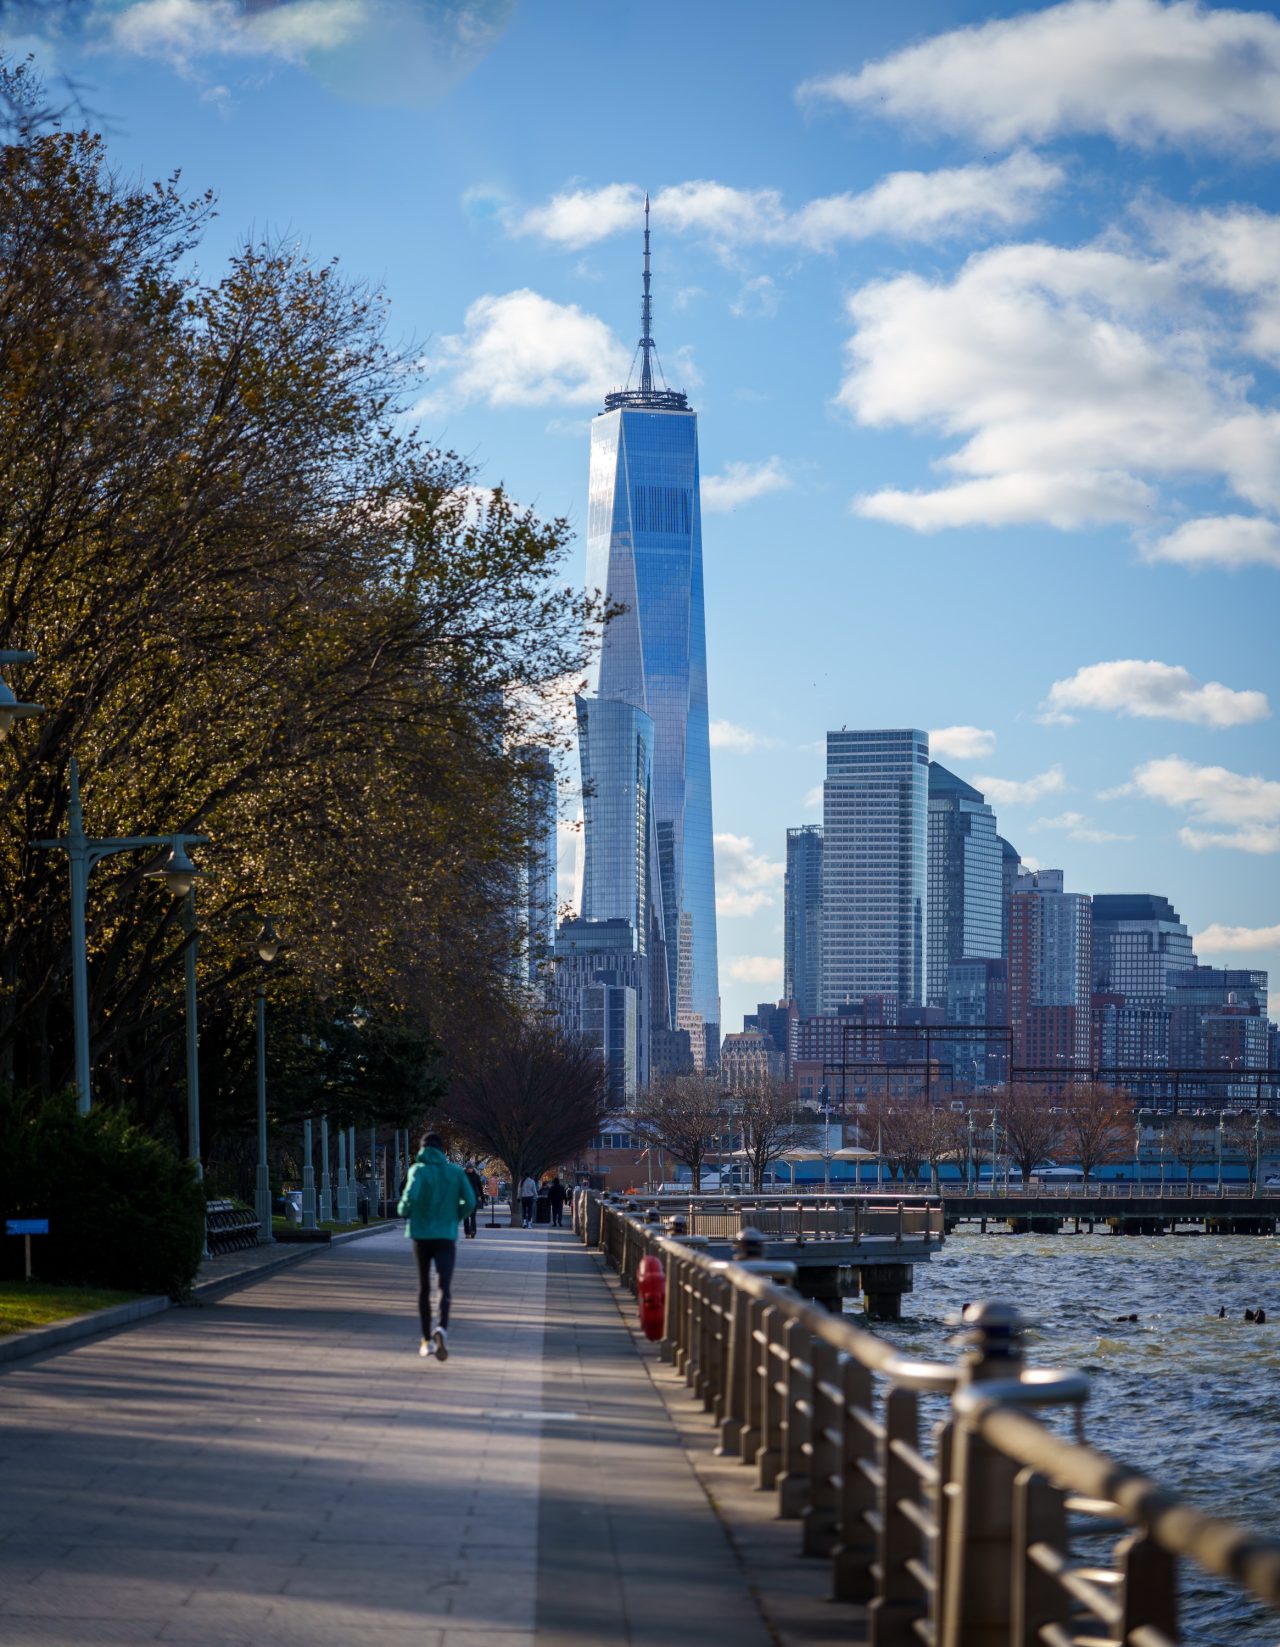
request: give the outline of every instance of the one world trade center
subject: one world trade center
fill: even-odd
[[[623,611],[608,624],[592,682],[595,698],[628,704],[653,723],[646,828],[627,832],[652,865],[638,875],[652,890],[655,923],[661,926],[667,986],[667,1023],[689,1031],[698,1067],[717,1062],[720,1025],[697,421],[685,394],[655,383],[650,294],[649,205],[646,196],[639,385],[609,393],[592,425],[589,488],[587,582]],[[611,796],[599,795],[585,803],[587,880],[596,890],[586,918],[621,914],[636,882],[610,835]],[[618,867],[618,908],[603,907],[600,871],[607,860]]]

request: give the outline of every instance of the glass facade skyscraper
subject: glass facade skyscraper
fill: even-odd
[[[652,801],[670,999],[677,1026],[703,1035],[713,1058],[718,1047],[720,1018],[711,800],[705,628],[696,416],[682,393],[655,386],[653,377],[646,210],[641,386],[613,392],[592,425],[587,534],[587,582],[625,610],[608,625],[592,683],[597,699],[618,700],[648,714],[653,724]],[[586,849],[589,862],[594,847],[588,820]]]
[[[869,994],[893,994],[903,1006],[923,1004],[926,978],[927,908],[928,735],[919,729],[828,732],[824,805],[820,1011],[830,1013]]]
[[[1195,967],[1192,938],[1170,901],[1151,894],[1095,894],[1093,898],[1093,986],[1096,992],[1122,994],[1128,1005],[1164,1009],[1168,1004],[1168,985],[1170,973]]]
[[[928,771],[928,1004],[945,1008],[948,1000],[948,967],[961,959],[998,958],[1002,952],[1002,850],[994,813],[980,792],[934,761]]]
[[[823,836],[821,826],[809,825],[787,830],[784,899],[784,997],[795,1002],[800,1018],[812,1017],[818,1013],[819,990]]]

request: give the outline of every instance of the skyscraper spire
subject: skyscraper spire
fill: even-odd
[[[689,410],[687,398],[683,392],[656,386],[654,366],[657,362],[656,379],[661,380],[662,374],[652,333],[651,273],[650,264],[650,199],[646,190],[644,201],[645,223],[644,232],[643,283],[641,319],[641,335],[637,348],[641,366],[639,387],[634,389],[629,386],[632,380],[629,373],[626,389],[610,391],[605,397],[605,411],[642,407],[657,410]],[[633,355],[631,373],[635,371],[635,359]]]
[[[649,196],[646,190],[644,207],[645,213],[643,273],[643,288],[640,348],[642,355],[641,392],[646,394],[652,392],[653,384],[650,356],[654,346],[651,334],[651,319],[650,228],[649,224],[650,212]]]

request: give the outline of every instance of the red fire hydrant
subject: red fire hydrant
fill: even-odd
[[[640,1260],[637,1273],[637,1294],[641,1327],[648,1340],[660,1340],[664,1336],[666,1287],[665,1270],[662,1260],[649,1254]]]

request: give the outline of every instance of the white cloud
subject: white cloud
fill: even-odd
[[[498,42],[514,8],[514,0],[447,0],[426,5],[420,0],[85,0],[84,5],[66,9],[59,31],[84,35],[89,47],[164,60],[185,75],[199,78],[205,65],[215,60],[275,60],[301,67],[339,95],[367,102],[428,106],[450,91]],[[36,0],[48,12],[49,0]]]
[[[957,760],[967,760],[984,758],[993,752],[996,742],[996,734],[992,731],[966,725],[959,725],[929,730],[930,752],[935,758],[944,757]]]
[[[1067,830],[1070,839],[1095,844],[1134,839],[1134,835],[1117,833],[1092,826],[1086,816],[1076,811],[1067,811],[1055,817],[1043,817],[1036,820],[1036,827]]]
[[[786,872],[783,862],[774,862],[755,852],[752,838],[728,833],[717,833],[714,838],[717,897],[717,914],[724,917],[747,916],[775,903],[774,892]]]
[[[931,279],[912,272],[864,286],[847,301],[855,328],[837,401],[862,425],[880,428],[904,425],[934,431],[955,444],[939,465],[947,479],[926,490],[889,489],[854,500],[857,512],[927,531],[948,527],[1046,522],[1063,529],[1114,522],[1147,526],[1166,489],[1190,479],[1217,481],[1259,510],[1280,508],[1280,415],[1247,399],[1252,380],[1217,357],[1240,345],[1213,309],[1214,292],[1199,290],[1173,259],[1098,245],[1069,248],[1015,243],[976,254],[954,276]]]
[[[1138,718],[1161,718],[1214,727],[1226,727],[1247,724],[1270,716],[1270,707],[1266,695],[1260,691],[1232,689],[1218,682],[1201,683],[1184,668],[1150,660],[1129,659],[1084,666],[1071,677],[1054,682],[1043,707],[1042,721],[1068,723],[1074,720],[1071,710],[1101,710]]]
[[[859,70],[811,81],[801,88],[801,96],[831,99],[884,116],[923,123],[991,145],[1038,142],[1065,132],[1105,133],[1121,142],[1235,145],[1280,136],[1280,22],[1265,13],[1204,6],[1196,0],[1068,0],[1063,4],[941,34]]]
[[[417,411],[423,412],[439,405],[482,401],[494,408],[555,403],[599,403],[605,391],[624,380],[630,356],[603,321],[572,304],[562,305],[526,288],[499,296],[483,295],[468,307],[461,335],[441,337],[438,348],[426,363],[429,370],[442,372],[444,379]]]
[[[1280,947],[1280,924],[1264,927],[1233,926],[1215,922],[1194,937],[1197,954],[1255,953]]]
[[[643,208],[643,191],[632,184],[610,184],[595,190],[578,189],[554,196],[546,205],[527,210],[513,223],[517,233],[536,235],[570,249],[581,249],[625,228],[635,229]]]
[[[802,805],[805,811],[823,810],[824,804],[824,788],[821,783],[814,786],[805,794]]]
[[[701,502],[704,513],[729,512],[742,504],[751,502],[770,493],[789,488],[793,483],[780,458],[775,455],[755,464],[739,461],[730,461],[721,475],[703,477]]]
[[[1029,804],[1050,793],[1060,792],[1066,787],[1064,770],[1061,765],[1055,765],[1045,772],[1024,780],[1010,780],[987,775],[974,778],[974,785],[983,791],[989,801],[998,805]]]
[[[749,753],[772,745],[773,740],[729,721],[712,719],[709,730],[711,748],[724,750],[735,753]]]
[[[1186,522],[1167,535],[1143,546],[1144,557],[1153,561],[1167,561],[1190,566],[1218,566],[1233,570],[1253,564],[1280,568],[1280,524],[1260,516],[1228,515],[1195,519]]]
[[[293,0],[292,4],[248,12],[233,0],[137,0],[109,13],[98,7],[96,16],[113,46],[136,55],[163,58],[181,68],[202,56],[272,56],[295,62],[304,58],[308,52],[332,50],[352,40],[369,22],[365,0]]]
[[[727,975],[737,982],[781,985],[784,974],[783,962],[780,958],[760,956],[741,956],[729,959],[726,964]]]
[[[1223,847],[1260,854],[1280,851],[1280,782],[1255,775],[1240,774],[1219,766],[1198,766],[1179,757],[1165,757],[1138,766],[1125,790],[1185,812],[1192,821],[1178,832],[1182,843],[1195,850]],[[1197,826],[1217,824],[1229,827],[1216,830]]]
[[[840,244],[878,236],[929,241],[960,230],[988,226],[1006,228],[1028,221],[1065,176],[1059,166],[1023,150],[994,164],[976,163],[929,172],[890,173],[865,192],[821,197],[790,211],[774,188],[742,189],[710,180],[690,180],[660,190],[650,201],[654,221],[665,232],[699,234],[721,249],[745,245],[793,246],[816,252],[830,251]],[[634,184],[611,183],[595,189],[574,188],[508,219],[514,234],[534,234],[567,249],[579,249],[622,231],[634,232],[642,214],[643,191]]]

